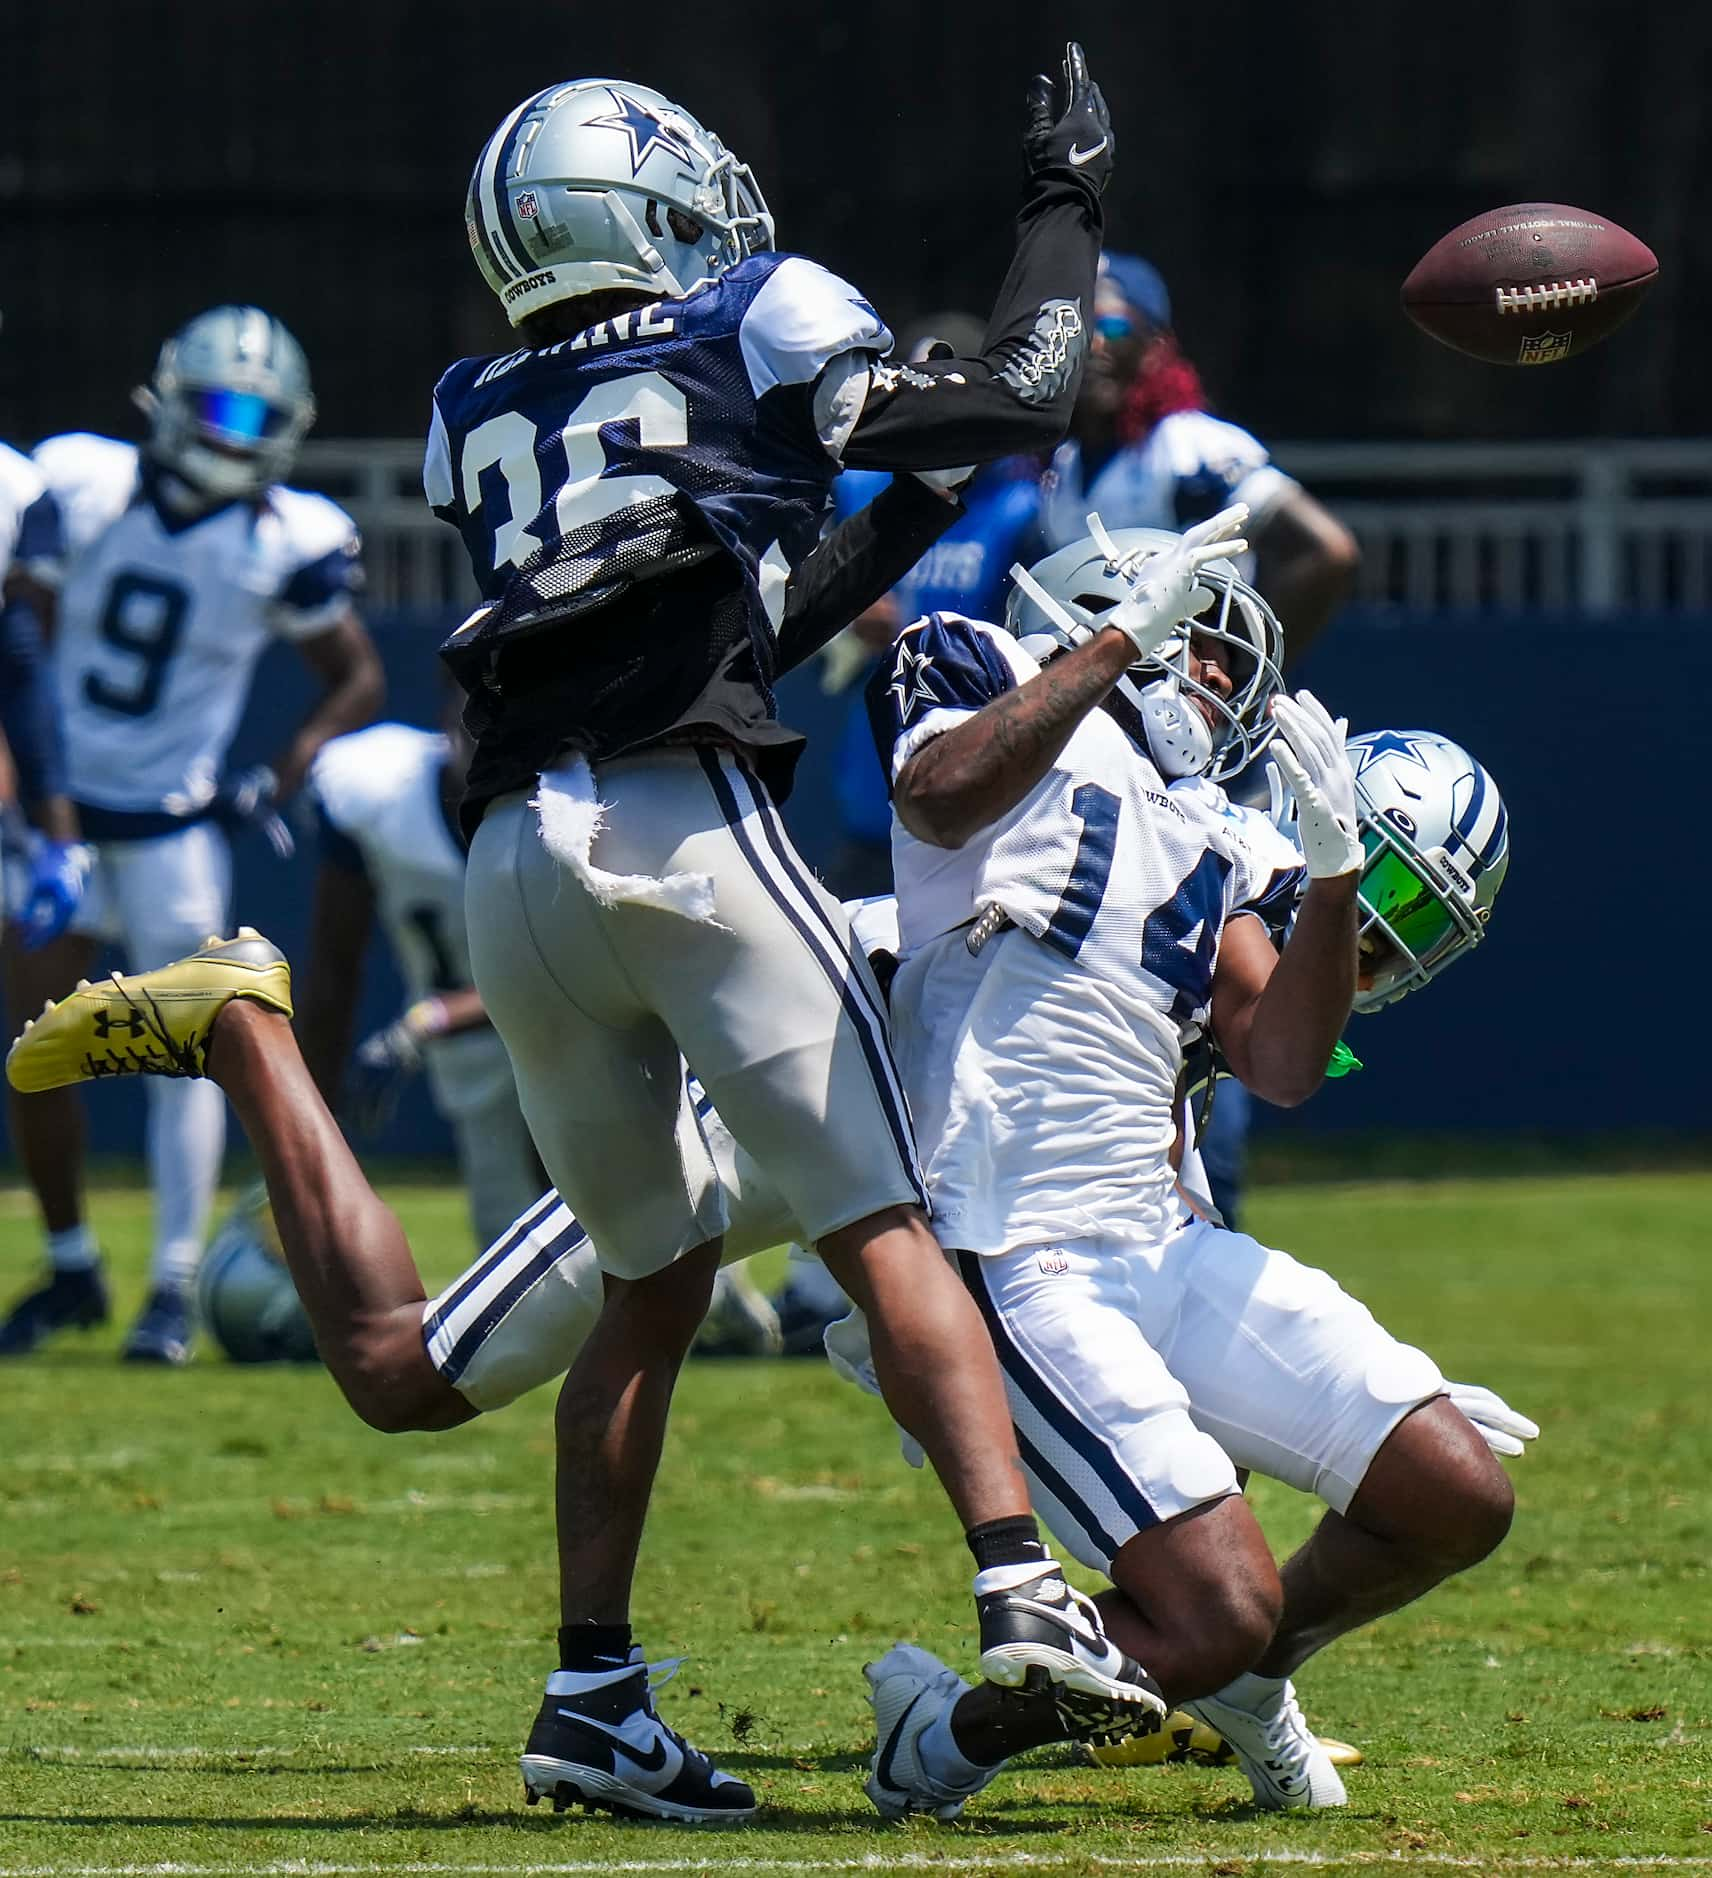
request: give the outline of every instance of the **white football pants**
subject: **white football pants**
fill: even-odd
[[[198,950],[210,934],[225,933],[231,887],[231,857],[226,835],[211,823],[197,822],[168,835],[139,841],[109,841],[96,844],[94,865],[71,931],[121,945],[131,971],[152,969]],[[212,1081],[145,1078],[148,1112],[146,1149],[155,1204],[155,1229],[150,1286],[184,1287],[191,1282],[200,1259],[211,1201],[220,1175],[226,1128],[226,1103],[222,1091]]]

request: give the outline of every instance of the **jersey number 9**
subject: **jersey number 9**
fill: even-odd
[[[130,717],[146,717],[158,706],[168,666],[180,642],[190,606],[190,592],[172,580],[142,572],[122,572],[113,579],[98,628],[102,641],[135,661],[128,686],[110,681],[105,672],[93,668],[85,672],[82,689],[87,700],[98,708]]]

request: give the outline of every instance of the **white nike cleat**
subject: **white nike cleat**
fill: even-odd
[[[983,1677],[1003,1687],[1051,1694],[1070,1738],[1085,1740],[1144,1734],[1160,1727],[1168,1706],[1155,1680],[1107,1637],[1097,1606],[1066,1583],[1056,1562],[1049,1561],[983,1569],[975,1578]]]
[[[1189,1714],[1218,1732],[1249,1779],[1256,1804],[1269,1810],[1315,1810],[1346,1805],[1346,1790],[1325,1748],[1309,1730],[1298,1705],[1292,1683],[1247,1674],[1212,1696],[1182,1704]]]
[[[898,1821],[914,1813],[942,1820],[956,1819],[968,1799],[983,1789],[1003,1768],[1000,1763],[967,1788],[954,1788],[932,1778],[923,1767],[918,1746],[925,1731],[971,1687],[926,1649],[899,1642],[880,1659],[863,1667],[875,1715],[877,1745],[865,1791],[883,1818]]]
[[[546,1693],[520,1762],[528,1805],[549,1797],[557,1813],[576,1803],[625,1817],[642,1817],[689,1823],[749,1819],[757,1809],[754,1793],[747,1785],[723,1773],[657,1716],[651,1697],[683,1660],[648,1666],[634,1647],[628,1664],[609,1671],[582,1673],[559,1671],[549,1678]],[[668,1671],[656,1681],[654,1671]]]

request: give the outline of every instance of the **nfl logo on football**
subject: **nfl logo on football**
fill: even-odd
[[[1524,366],[1558,362],[1568,357],[1574,337],[1570,332],[1548,333],[1525,337],[1521,342],[1517,363]]]

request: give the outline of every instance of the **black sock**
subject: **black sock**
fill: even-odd
[[[966,1540],[974,1557],[978,1572],[999,1566],[1050,1561],[1050,1555],[1040,1539],[1036,1522],[1032,1515],[1019,1515],[985,1522],[966,1531]]]
[[[558,1632],[560,1670],[581,1673],[591,1673],[621,1667],[627,1663],[632,1645],[631,1625],[627,1624],[608,1625],[586,1622],[561,1627]]]

